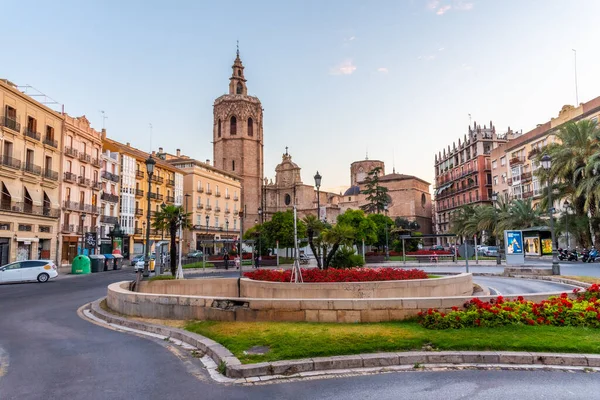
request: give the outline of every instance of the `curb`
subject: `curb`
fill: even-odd
[[[176,339],[195,347],[204,352],[213,359],[216,364],[225,366],[225,375],[232,379],[243,379],[247,382],[269,379],[286,378],[293,376],[310,376],[329,373],[342,370],[354,370],[358,372],[365,369],[394,369],[398,367],[415,368],[438,366],[449,367],[481,365],[488,367],[512,367],[524,369],[531,367],[570,368],[597,370],[600,366],[600,354],[564,354],[521,352],[469,351],[439,351],[427,352],[421,351],[377,353],[357,355],[322,357],[296,360],[289,360],[251,364],[242,364],[227,348],[216,342],[200,335],[176,328],[135,321],[108,313],[99,306],[102,298],[89,304],[89,309],[92,315],[109,323],[129,328],[161,335]]]

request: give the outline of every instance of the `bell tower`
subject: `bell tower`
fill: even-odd
[[[256,97],[248,95],[244,69],[240,56],[238,47],[236,57],[232,66],[232,73],[229,84],[229,93],[221,96],[216,99],[213,106],[213,158],[215,167],[239,175],[242,180],[242,190],[239,203],[236,208],[243,211],[245,206],[244,228],[253,227],[255,219],[259,219],[258,209],[262,203],[263,159],[263,110],[260,100]],[[224,219],[239,217],[223,215]]]

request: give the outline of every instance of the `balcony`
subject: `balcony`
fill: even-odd
[[[238,195],[234,196],[233,200],[235,201],[239,201],[239,197],[237,196]]]
[[[204,206],[203,204],[197,204],[197,207],[195,207],[199,210],[201,210],[205,207]]]
[[[113,174],[107,171],[102,171],[101,176],[104,179],[109,180],[113,182],[118,183],[120,180],[119,176],[115,174]]]
[[[152,182],[162,184],[164,182],[164,178],[160,176],[156,175],[153,175],[151,179]]]
[[[28,127],[27,126],[24,130],[23,134],[27,137],[37,141],[40,141],[41,139],[41,134],[32,129]]]
[[[64,150],[64,155],[71,157],[77,157],[78,155],[78,150],[74,148],[67,146],[66,146]]]
[[[52,218],[58,218],[60,215],[60,211],[61,210],[45,206],[36,206],[22,202],[2,202],[0,205],[0,210],[5,211],[9,211],[13,213],[21,213]]]
[[[64,180],[68,182],[76,183],[77,179],[77,175],[71,172],[65,172],[64,175]]]
[[[534,197],[533,196],[533,191],[527,191],[522,194],[522,197],[525,199]]]
[[[206,207],[206,211],[211,211],[212,210],[212,206],[208,205]]]
[[[118,223],[118,217],[103,215],[101,215],[100,218],[100,222],[103,223],[110,224],[114,225]]]
[[[542,149],[537,147],[533,148],[529,151],[528,155],[528,159],[530,159],[530,160],[542,152]]]
[[[217,213],[221,211],[221,208],[217,206],[215,208],[215,212]]]
[[[109,193],[102,193],[101,196],[101,200],[107,201],[109,202],[118,203],[119,199],[119,197],[120,196]]]
[[[49,169],[45,169],[43,173],[43,176],[44,178],[56,181],[58,180],[58,172]]]
[[[521,174],[521,180],[525,182],[526,181],[530,181],[532,178],[532,173],[530,172],[525,172]]]
[[[142,233],[143,229],[141,228],[135,228],[134,233],[136,235],[142,235]]]
[[[229,198],[230,200],[230,194],[225,194],[224,198],[228,200]]]
[[[150,217],[153,218],[155,218],[157,213],[157,211],[152,211],[151,209],[150,213]]]
[[[144,191],[140,189],[135,189],[135,196],[138,197],[143,197],[144,195]]]
[[[61,227],[61,232],[64,233],[75,233],[77,230],[75,225],[69,224],[63,224]]]
[[[45,136],[43,140],[43,143],[46,145],[56,148],[58,148],[58,141],[51,138],[47,136]]]
[[[200,193],[204,193],[204,189],[203,187],[199,187],[198,189],[197,187],[197,192]]]
[[[32,163],[24,163],[23,166],[22,170],[30,174],[37,175],[41,175],[42,171],[41,167],[36,165]]]
[[[174,179],[168,179],[167,182],[167,186],[175,187],[173,186],[175,186],[175,182]]]
[[[91,184],[92,189],[95,190],[101,190],[102,188],[102,183],[97,181],[92,181]]]
[[[221,194],[218,190],[215,194],[215,197],[221,197]]]
[[[516,165],[523,164],[525,161],[525,157],[518,156],[516,157],[512,157],[509,162],[512,167],[512,165]]]
[[[136,170],[136,177],[140,179],[143,179],[145,176],[144,172],[140,170]]]
[[[8,116],[3,116],[0,120],[0,126],[3,126],[17,132],[20,132],[21,126],[17,121]]]
[[[135,211],[135,215],[138,216],[142,216],[143,214],[143,210],[139,208],[136,208]]]
[[[229,209],[225,209],[224,212],[226,214],[230,214],[230,210]]]
[[[163,196],[162,194],[158,194],[153,192],[150,192],[149,195],[150,199],[155,199],[153,200],[161,201],[163,200]]]
[[[83,176],[79,176],[78,179],[78,184],[82,186],[90,186],[91,182],[90,179],[86,178]]]
[[[101,167],[102,165],[101,160],[97,158],[92,158],[91,163],[93,166],[97,167]]]
[[[207,195],[212,195],[212,190],[211,189],[207,189],[206,192]]]
[[[14,158],[11,156],[3,155],[1,161],[2,165],[9,168],[16,169],[21,169],[21,160]]]
[[[90,163],[91,161],[91,156],[88,154],[81,152],[83,153],[79,153],[79,157],[78,155],[79,160],[83,162]]]
[[[167,196],[166,199],[167,203],[174,203],[175,201],[175,200],[174,196]]]

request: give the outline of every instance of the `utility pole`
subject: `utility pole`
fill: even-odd
[[[579,106],[578,95],[578,90],[577,71],[577,53],[576,49],[572,49],[572,50],[574,53],[574,64],[575,82],[575,86],[576,102],[575,107],[577,107]]]

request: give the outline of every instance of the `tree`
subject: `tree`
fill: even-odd
[[[394,221],[390,218],[382,214],[371,214],[367,216],[367,219],[371,220],[375,225],[376,240],[370,244],[377,246],[375,247],[379,248],[385,248],[386,244],[386,230],[387,232],[387,240],[389,244],[392,240],[392,230],[394,226]]]
[[[511,202],[508,208],[508,219],[510,222],[510,229],[522,229],[544,225],[545,221],[542,219],[540,209],[534,209],[532,205],[532,200],[530,199],[522,200],[518,199]]]
[[[367,204],[360,206],[362,210],[369,214],[374,213],[379,213],[383,212],[389,203],[388,188],[379,185],[379,175],[382,171],[382,167],[374,167],[368,174],[364,181],[365,189],[360,193],[366,195]]]
[[[171,274],[175,277],[177,266],[177,244],[176,239],[179,228],[186,229],[192,228],[189,219],[189,214],[186,214],[182,206],[168,205],[157,212],[155,216],[155,219],[152,225],[154,229],[161,230],[167,230],[170,235],[170,266]]]
[[[273,249],[276,245],[277,240],[280,246],[289,248],[294,247],[294,229],[293,210],[288,210],[284,212],[277,212],[273,214],[271,220],[262,224],[262,232],[261,241]],[[298,218],[297,223],[297,233],[298,239],[305,238],[306,236],[306,226],[302,220]]]
[[[320,255],[320,251],[318,251],[318,244],[320,244],[315,242],[315,237],[319,237],[321,232],[326,228],[323,222],[319,220],[316,216],[312,214],[308,214],[302,220],[306,227],[306,231],[310,248],[317,261],[317,265],[320,270],[322,267],[322,261]]]
[[[337,224],[323,232],[323,241],[331,247],[325,256],[324,270],[328,268],[335,254],[341,245],[351,245],[355,237],[355,232],[354,228],[347,224],[338,222]]]
[[[362,241],[364,240],[367,245],[374,244],[377,240],[377,227],[374,221],[368,218],[367,218],[362,210],[356,210],[348,209],[345,213],[341,214],[337,217],[337,224],[346,224],[354,229],[354,237],[353,244],[356,245],[357,249],[361,248]]]

